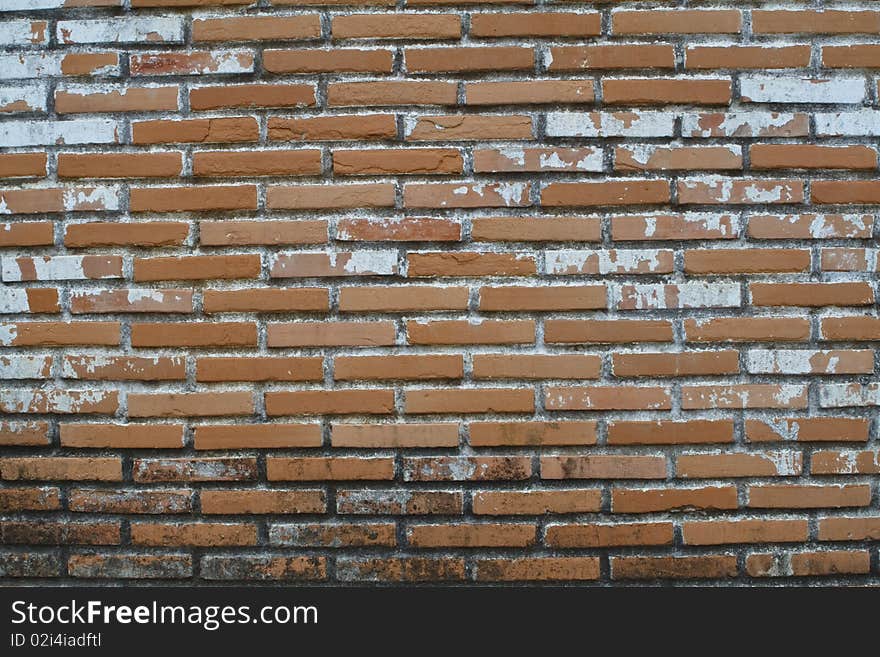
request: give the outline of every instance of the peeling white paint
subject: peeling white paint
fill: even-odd
[[[880,111],[872,109],[864,109],[853,111],[830,113],[815,113],[816,130],[819,136],[856,136],[873,137],[880,136]]]
[[[56,32],[58,42],[62,44],[119,43],[131,43],[154,42],[182,43],[184,38],[183,29],[183,18],[168,16],[149,16],[137,17],[133,16],[119,19],[85,20],[67,20],[58,22]]]
[[[26,290],[19,288],[10,288],[4,286],[0,288],[0,314],[5,314],[26,313],[30,312],[29,302]]]
[[[764,456],[773,464],[779,476],[796,476],[800,474],[802,469],[802,456],[799,452],[791,451],[770,451],[764,452]]]
[[[0,147],[11,147],[87,144],[117,143],[118,139],[118,123],[111,119],[75,119],[73,120],[41,121],[0,121]]]
[[[13,323],[0,323],[0,346],[13,346],[18,334],[17,325]]]
[[[864,384],[851,383],[853,384],[824,384],[819,387],[819,396],[820,406],[824,408],[847,407],[857,407],[880,406],[880,384],[876,383]]]
[[[394,274],[397,264],[397,252],[392,250],[387,250],[383,251],[353,251],[343,266],[345,272],[351,274],[365,274],[388,275]]]
[[[866,98],[866,86],[864,77],[839,77],[819,79],[760,75],[745,75],[740,78],[741,96],[744,102],[767,103],[822,103],[827,104],[860,103]]]
[[[37,379],[44,378],[47,371],[45,356],[37,356],[13,355],[5,357],[0,356],[0,379],[12,380],[13,379]]]
[[[546,130],[548,136],[617,137],[671,137],[674,133],[675,113],[652,111],[642,111],[640,112],[596,113],[578,112],[559,112],[547,113]]]
[[[526,184],[519,182],[506,182],[504,183],[498,183],[495,190],[502,199],[506,206],[519,205],[522,203],[522,198],[526,188]]]
[[[752,112],[743,111],[737,112],[724,113],[720,122],[716,127],[713,120],[712,127],[707,128],[702,125],[711,116],[715,118],[716,114],[696,113],[685,113],[682,117],[682,134],[687,137],[702,137],[706,138],[715,136],[728,137],[756,137],[767,134],[770,130],[783,128],[795,121],[795,115],[791,113],[763,112],[757,111]]]
[[[4,86],[0,87],[0,112],[2,112],[4,107],[9,108],[18,103],[24,103],[28,108],[14,111],[22,111],[45,112],[47,108],[48,87],[42,83],[35,83],[19,86]]]

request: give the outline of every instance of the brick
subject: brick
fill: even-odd
[[[283,490],[211,489],[200,492],[202,512],[208,514],[280,514],[323,513],[326,507],[324,491],[314,490]]]
[[[611,567],[612,579],[631,580],[675,579],[712,579],[737,577],[737,561],[734,555],[700,555],[698,556],[643,557],[637,556],[616,556],[611,558]]]
[[[324,457],[298,458],[270,457],[267,460],[267,480],[272,481],[316,481],[331,480],[338,481],[365,480],[391,480],[394,474],[394,464],[391,458]]]
[[[748,233],[750,237],[758,239],[823,239],[846,238],[867,238],[873,228],[873,217],[868,215],[846,214],[810,214],[788,215],[758,215],[750,216],[748,222]]]
[[[274,423],[269,425],[199,425],[194,428],[194,447],[198,450],[265,448],[318,447],[322,444],[320,425],[314,424],[292,424]]]
[[[360,140],[370,141],[395,137],[397,131],[393,115],[383,114],[359,115],[359,120],[355,123],[345,116],[309,117],[298,118],[270,117],[268,121],[268,136],[270,140],[293,141],[329,141]]]
[[[534,412],[534,396],[531,390],[507,388],[480,388],[470,389],[460,388],[449,390],[435,389],[409,390],[405,391],[405,412],[409,414],[489,413]]]
[[[439,149],[419,148],[417,149],[403,149],[339,150],[333,152],[333,169],[335,174],[344,175],[421,174],[462,173],[463,161],[460,150],[454,149]]]
[[[72,292],[70,299],[71,312],[75,314],[98,313],[116,313],[120,312],[137,313],[192,313],[193,303],[193,290],[177,289],[114,289],[112,290],[77,290]]]
[[[273,73],[311,74],[316,73],[358,72],[391,73],[393,66],[393,51],[384,49],[347,49],[337,48],[332,50],[316,49],[264,50],[263,66],[266,71]]]
[[[431,525],[417,525],[409,527],[407,534],[408,543],[415,547],[455,547],[466,548],[489,547],[526,547],[536,542],[536,526],[527,524],[487,524]]]
[[[11,446],[45,446],[49,444],[49,424],[46,422],[40,422],[4,421],[0,423],[0,445]]]
[[[273,150],[268,151],[233,152],[225,151],[201,151],[193,154],[192,164],[194,176],[215,177],[286,176],[321,174],[320,150]]]
[[[620,377],[654,377],[703,376],[739,373],[738,351],[727,351],[713,351],[680,353],[615,353],[612,357],[612,366],[614,375]]]
[[[312,346],[386,346],[395,344],[394,323],[385,321],[369,321],[365,322],[300,322],[288,324],[278,323],[270,323],[267,330],[269,347]]]
[[[862,418],[804,417],[795,418],[775,418],[767,420],[747,419],[744,426],[745,436],[749,442],[773,442],[777,441],[814,442],[865,442],[868,438],[868,421]]]
[[[455,14],[397,14],[392,16],[379,14],[352,14],[335,16],[332,20],[332,38],[339,39],[456,39],[461,35],[461,18]]]
[[[60,491],[57,487],[17,487],[13,488],[4,488],[0,495],[0,508],[3,512],[40,511],[58,510],[61,508]]]
[[[408,253],[407,258],[407,277],[478,276],[512,276],[536,274],[537,267],[533,257],[526,254],[505,254],[470,252],[444,252],[440,253]]]
[[[600,357],[589,355],[565,355],[561,356],[488,354],[478,354],[473,357],[473,375],[475,379],[596,379],[600,377],[601,361]]]
[[[394,207],[394,187],[389,184],[376,183],[377,184],[313,185],[302,185],[295,187],[273,186],[268,189],[267,204],[268,208],[274,210],[288,209],[303,210]]]
[[[459,443],[458,425],[453,423],[427,424],[360,425],[340,423],[332,425],[331,444],[334,447],[363,448],[410,448],[457,447]]]
[[[877,167],[877,154],[875,150],[864,146],[831,146],[755,144],[749,150],[752,169],[871,169]]]
[[[599,579],[599,560],[595,557],[535,557],[517,559],[512,561],[507,559],[481,559],[476,562],[476,580],[490,582],[507,581],[584,581]]]
[[[804,189],[802,181],[788,180],[739,179],[725,178],[718,176],[708,176],[703,179],[694,179],[680,180],[677,185],[680,204],[783,204],[804,202]]]
[[[671,104],[726,105],[731,99],[731,82],[726,79],[711,79],[693,78],[679,79],[633,78],[631,79],[605,79],[602,84],[604,102],[611,104],[633,104],[638,105]]]
[[[327,575],[326,559],[322,557],[305,556],[287,557],[278,557],[255,555],[229,557],[209,555],[201,558],[201,569],[204,579],[222,581],[232,580],[255,581],[317,581],[326,579]]]
[[[367,515],[376,514],[415,515],[448,514],[461,513],[463,506],[462,493],[447,491],[404,490],[361,490],[343,489],[337,491],[337,512],[341,514]]]
[[[849,574],[864,574],[870,571],[869,555],[867,551],[846,552],[842,551],[818,551],[814,552],[786,553],[782,554],[756,553],[748,555],[746,562],[746,572],[753,577],[819,576],[826,575]]]
[[[388,355],[386,356],[339,356],[334,359],[334,379],[339,380],[401,380],[454,379],[461,378],[463,374],[463,358],[458,355]]]
[[[774,341],[806,341],[810,335],[809,321],[803,318],[793,317],[782,318],[768,317],[739,318],[734,317],[719,317],[704,320],[686,319],[684,325],[686,339],[690,342],[751,342]]]
[[[738,10],[681,10],[677,9],[659,10],[654,9],[649,11],[621,10],[612,12],[612,33],[617,34],[647,35],[672,33],[677,34],[714,34],[737,33],[741,30],[742,16]]]
[[[753,12],[753,29],[756,33],[771,34],[854,34],[875,32],[880,26],[880,13],[871,11],[852,11],[828,10],[822,11],[800,10],[783,10],[757,10]]]
[[[367,390],[345,389],[346,390],[270,392],[265,393],[266,411],[269,416],[284,415],[304,415],[375,414],[380,415],[393,413],[394,397],[392,390]]]
[[[192,41],[271,41],[316,39],[321,36],[320,17],[316,14],[310,15],[282,16],[256,16],[213,18],[200,18],[192,21]]]
[[[669,188],[666,182],[658,180],[625,181],[609,180],[605,181],[574,183],[552,183],[541,189],[541,201],[544,206],[556,207],[560,206],[577,207],[662,204],[669,201]]]
[[[36,221],[32,222],[0,223],[0,247],[27,246],[43,246],[52,244],[54,240],[51,222]],[[2,160],[0,160],[0,166],[2,166]]]
[[[337,220],[337,240],[346,241],[363,241],[416,242],[420,241],[455,242],[461,239],[462,230],[461,223],[453,218],[412,217],[396,218],[366,218],[350,217]]]
[[[182,246],[189,234],[189,226],[181,222],[157,222],[133,223],[92,222],[67,225],[64,237],[64,245],[70,248],[87,248],[97,246],[140,246],[145,247]]]
[[[682,136],[699,138],[718,137],[803,137],[809,134],[809,115],[802,113],[770,112],[751,110],[746,111],[724,112],[686,113],[682,115]]]
[[[345,82],[331,83],[328,87],[328,105],[333,106],[365,106],[426,105],[455,105],[457,101],[455,84],[443,81],[411,81],[356,82]]]
[[[666,458],[659,456],[597,455],[599,456],[565,457],[541,456],[541,478],[554,480],[561,479],[666,479]]]
[[[624,45],[608,45],[562,46],[549,48],[549,57],[545,57],[545,64],[550,72],[603,69],[637,69],[652,68],[673,69],[675,64],[674,50],[670,44],[628,44]]]
[[[253,401],[251,392],[206,392],[202,393],[154,393],[133,394],[129,396],[129,417],[176,417],[232,415],[251,415],[253,411]]]
[[[472,221],[471,239],[480,242],[522,241],[552,242],[574,240],[588,242],[598,242],[600,238],[600,228],[598,220],[591,218],[563,217],[475,217]]]
[[[476,322],[470,322],[466,320],[409,321],[405,324],[409,344],[533,344],[535,340],[535,323],[530,320],[484,320]]]
[[[672,324],[665,320],[546,320],[545,325],[545,341],[552,343],[599,344],[606,343],[660,342],[672,342]]]
[[[251,255],[162,257],[144,258],[136,258],[134,262],[134,281],[193,280],[212,279],[216,278],[229,279],[256,278],[260,272],[260,255]]]
[[[399,286],[342,287],[339,291],[339,310],[345,312],[362,312],[366,311],[385,312],[435,311],[452,310],[465,310],[468,305],[468,289],[464,287],[439,287],[409,285],[405,287]]]
[[[832,508],[869,506],[871,497],[870,487],[866,485],[836,486],[765,485],[748,487],[749,508]]]
[[[597,443],[596,421],[556,422],[528,422],[470,422],[469,427],[469,444],[474,447],[486,447],[509,446],[517,447],[551,445],[592,445]]]
[[[98,424],[62,424],[59,428],[61,445],[65,447],[90,448],[142,448],[146,449],[167,448],[181,448],[183,444],[183,427],[179,425],[166,424],[154,426],[146,425]]]
[[[876,540],[880,533],[880,518],[872,516],[864,517],[828,517],[819,519],[819,526],[818,537],[820,541],[841,541]]]
[[[785,451],[712,454],[684,454],[678,457],[676,463],[676,473],[678,477],[693,478],[755,477],[779,477],[800,475],[803,469],[803,458],[801,452]]]
[[[841,283],[750,283],[750,292],[753,305],[758,306],[862,306],[874,304],[874,293],[869,284],[862,282],[845,282]]]
[[[67,571],[70,576],[77,578],[104,579],[179,579],[191,577],[192,572],[192,557],[188,555],[166,554],[160,555],[112,554],[70,554],[67,565]]]
[[[681,391],[682,395],[682,406],[685,410],[715,408],[807,408],[807,387],[794,384],[757,384],[734,384],[727,386],[683,386]]]
[[[60,114],[77,113],[142,112],[175,111],[179,110],[178,99],[178,86],[158,86],[130,87],[101,91],[94,88],[84,87],[66,87],[55,91],[55,111]]]
[[[736,486],[718,486],[698,488],[640,489],[613,488],[611,492],[611,509],[615,513],[688,512],[694,510],[732,510],[738,507]]]
[[[438,115],[414,117],[404,122],[404,138],[409,141],[434,141],[440,139],[447,141],[465,141],[498,139],[502,140],[515,139],[531,139],[533,134],[531,117],[524,115]]]
[[[437,457],[405,457],[403,461],[403,481],[488,481],[503,480],[516,481],[528,479],[532,473],[531,459],[527,457],[511,457],[493,456],[475,457],[453,456],[441,456]]]
[[[480,288],[480,309],[487,311],[500,311],[533,310],[540,311],[601,309],[606,307],[606,294],[605,287],[601,285],[590,285],[555,286],[537,287],[515,286],[485,287]]]
[[[809,270],[811,260],[809,251],[805,249],[755,249],[732,249],[688,250],[684,251],[684,264],[685,272],[691,274],[738,274],[802,272]]]
[[[328,229],[326,220],[269,221],[262,220],[258,221],[199,221],[200,243],[205,246],[254,245],[320,244],[326,242]]]
[[[254,142],[258,140],[259,134],[257,122],[253,117],[240,117],[220,118],[169,120],[162,119],[132,122],[132,140],[134,144],[191,143],[231,143]]]
[[[395,528],[394,523],[356,524],[348,523],[344,524],[340,523],[311,524],[299,523],[297,524],[273,524],[269,531],[269,540],[272,545],[288,547],[292,546],[301,547],[331,548],[362,547],[392,547],[396,545]]]
[[[877,452],[867,451],[849,451],[843,452],[815,451],[811,463],[811,473],[816,474],[873,474],[880,473],[880,456]]]
[[[196,364],[196,380],[201,381],[319,381],[323,379],[323,358],[309,357],[198,357]]]
[[[643,545],[670,545],[673,539],[673,523],[659,522],[652,523],[618,524],[550,525],[546,528],[545,543],[549,546],[559,548],[585,548]]]
[[[234,108],[288,107],[301,107],[315,104],[315,88],[309,84],[239,84],[237,85],[196,87],[191,89],[189,95],[190,105],[193,110],[204,110]]]
[[[409,208],[470,208],[493,207],[524,207],[531,204],[529,197],[530,187],[528,183],[513,182],[509,183],[496,183],[488,185],[481,183],[472,184],[452,183],[409,183],[404,187],[404,207]]]
[[[808,535],[807,520],[765,520],[708,521],[704,522],[684,522],[682,528],[684,543],[688,545],[718,545],[734,543],[780,543],[804,541]]]
[[[109,490],[94,488],[76,488],[69,491],[68,506],[71,511],[88,513],[155,514],[170,514],[189,513],[192,509],[192,492],[182,489],[165,489],[160,491],[146,490]]]
[[[257,209],[256,189],[253,185],[225,186],[216,185],[201,187],[168,187],[132,188],[131,193],[131,212],[152,212],[165,213],[225,211]]]
[[[473,504],[474,513],[480,515],[541,515],[551,513],[583,513],[598,512],[600,508],[600,489],[584,489],[580,490],[535,490],[526,492],[488,491],[474,493]]]
[[[228,458],[167,458],[163,459],[147,458],[134,459],[132,474],[134,481],[147,483],[170,482],[240,481],[255,480],[257,475],[257,466],[256,459],[252,457],[232,457]]]
[[[691,46],[685,50],[685,65],[687,69],[771,69],[806,68],[810,63],[811,51],[809,45],[775,46],[739,46],[727,44],[722,46]]]
[[[160,546],[205,546],[210,547],[255,545],[257,536],[255,525],[246,523],[211,523],[205,522],[184,524],[133,522],[131,526],[131,540],[133,545]]]
[[[564,103],[592,103],[595,99],[595,88],[592,80],[549,81],[540,80],[527,82],[469,82],[465,84],[466,104],[471,105],[543,104]]]
[[[731,420],[692,420],[684,421],[662,420],[657,421],[611,420],[607,427],[607,441],[609,445],[678,444],[729,443],[734,442],[734,426]]]
[[[539,13],[525,12],[497,13],[475,13],[471,18],[470,35],[477,37],[578,37],[599,36],[601,29],[599,12],[543,12]]]
[[[340,580],[346,582],[423,582],[464,580],[465,575],[464,559],[450,557],[442,558],[416,557],[394,558],[367,558],[345,557],[337,560],[337,575]]]
[[[255,324],[242,322],[208,323],[197,322],[184,324],[150,323],[139,323],[131,325],[131,339],[133,347],[166,347],[173,346],[204,347],[224,347],[257,346],[257,330]]]
[[[661,387],[636,386],[620,389],[610,386],[597,385],[589,387],[546,387],[544,393],[545,407],[549,410],[655,410],[671,408],[671,398],[669,389]]]
[[[122,464],[120,458],[106,457],[91,458],[87,457],[48,457],[22,458],[6,457],[0,464],[0,477],[4,480],[42,481],[47,480],[90,481],[122,481]]]

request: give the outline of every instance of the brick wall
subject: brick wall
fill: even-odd
[[[291,582],[553,580],[616,583],[652,580],[812,583],[880,582],[876,342],[880,336],[876,305],[880,19],[875,3],[795,2],[602,2],[402,0],[0,0],[0,263],[0,413],[0,575],[5,581],[264,580]]]

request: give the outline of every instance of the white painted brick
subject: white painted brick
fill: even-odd
[[[753,137],[760,136],[765,131],[771,128],[781,128],[795,121],[795,115],[791,113],[749,111],[723,113],[721,122],[716,126],[706,127],[704,123],[707,113],[686,113],[682,115],[682,136],[687,137],[710,137],[714,136],[731,137]]]
[[[674,135],[675,114],[667,112],[646,111],[642,112],[614,112],[610,113],[566,112],[547,113],[546,134],[553,137],[573,136],[590,137],[661,137]]]
[[[71,44],[92,43],[121,43],[156,42],[179,43],[183,42],[184,32],[184,22],[182,17],[143,16],[108,20],[81,20],[59,21],[57,25],[57,39],[59,43]]]
[[[815,78],[798,78],[754,75],[741,78],[741,97],[744,102],[767,103],[822,103],[827,104],[850,103],[860,103],[866,98],[866,90],[865,79],[861,77]]]
[[[659,259],[662,253],[671,254],[671,252],[652,249],[614,249],[597,251],[585,250],[545,250],[545,265],[547,274],[568,275],[595,272],[598,268],[598,274],[653,273],[659,269],[660,263]]]
[[[43,281],[52,280],[87,280],[91,278],[85,273],[83,261],[84,256],[43,256],[28,259],[29,263],[33,265],[37,280]],[[22,281],[24,277],[19,263],[15,257],[9,256],[0,258],[0,273],[3,281],[11,282]],[[107,276],[101,278],[116,278],[119,276]]]
[[[689,282],[691,283],[669,284],[658,283],[646,284],[617,284],[611,286],[612,300],[612,307],[619,307],[624,303],[628,309],[631,304],[634,310],[700,308],[738,307],[741,305],[741,288],[737,283]]]
[[[119,124],[114,119],[79,119],[64,121],[0,121],[0,147],[14,147],[63,144],[67,145],[78,144],[101,144],[118,142]]]
[[[814,350],[754,349],[747,352],[746,359],[747,372],[755,374],[774,374],[807,375],[813,373],[836,374],[839,358],[835,356],[833,351]]]
[[[0,54],[0,79],[31,79],[62,75],[62,63],[68,53],[51,52],[53,53],[34,53]],[[119,75],[119,65],[108,65],[94,71],[93,75]]]
[[[17,288],[4,286],[0,286],[0,314],[9,314],[26,313],[30,312],[29,302],[26,290],[22,288]]]
[[[47,32],[46,27],[48,23],[44,20],[13,20],[9,21],[0,22],[0,46],[27,46],[43,44],[47,42]]]
[[[0,379],[35,379],[44,378],[45,368],[45,357],[41,356],[19,355],[12,355],[10,356],[0,356]]]
[[[817,113],[815,117],[817,134],[821,136],[880,136],[880,111],[868,109],[849,112],[825,113]]]
[[[861,384],[854,383],[850,384],[826,384],[819,387],[820,406],[824,408],[880,406],[880,383]]]
[[[48,87],[43,84],[30,84],[19,86],[0,86],[0,113],[46,112],[47,106]]]

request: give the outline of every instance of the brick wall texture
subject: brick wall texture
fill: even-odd
[[[302,0],[0,0],[0,543],[0,580],[5,583],[150,581],[316,583],[380,582],[830,584],[880,583],[880,469],[877,282],[880,11],[874,2],[790,1]]]

